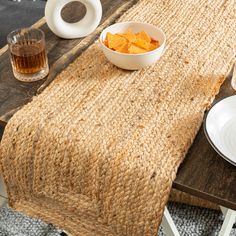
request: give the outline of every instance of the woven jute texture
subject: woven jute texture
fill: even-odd
[[[73,235],[156,235],[177,169],[189,148],[201,124],[204,111],[211,102],[232,65],[236,46],[236,0],[217,0],[213,1],[199,0],[141,0],[121,17],[120,21],[132,20],[146,22],[162,27],[168,38],[165,53],[159,62],[147,69],[133,72],[118,69],[107,61],[96,42],[60,74],[50,86],[30,103],[17,112],[7,125],[1,145],[1,163],[10,198],[10,205],[16,209],[58,225]]]

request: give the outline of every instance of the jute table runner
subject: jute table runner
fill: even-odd
[[[236,47],[236,0],[217,0],[213,1],[199,0],[180,1],[176,0],[140,0],[136,5],[122,16],[120,21],[131,20],[148,22],[162,27],[168,38],[165,54],[157,64],[145,70],[130,72],[119,69],[110,64],[105,58],[96,42],[72,64],[58,76],[52,84],[40,95],[18,112],[7,125],[1,145],[1,163],[10,198],[10,205],[16,209],[58,225],[74,235],[156,235],[175,175],[201,124],[204,111],[211,102],[232,65]]]

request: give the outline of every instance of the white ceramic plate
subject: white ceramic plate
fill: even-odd
[[[204,125],[204,129],[208,140],[215,150],[225,159],[232,164],[236,166],[236,95],[224,99],[214,105],[209,111],[206,117]]]

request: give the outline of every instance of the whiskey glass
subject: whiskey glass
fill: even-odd
[[[45,47],[45,36],[43,31],[39,29],[29,28],[21,28],[23,29],[18,29],[8,34],[7,39],[9,47],[11,62],[14,76],[17,79],[24,82],[32,82],[40,80],[44,78],[48,75],[49,71],[48,60]]]

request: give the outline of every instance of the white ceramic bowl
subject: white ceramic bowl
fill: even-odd
[[[107,59],[112,63],[118,67],[128,70],[138,70],[144,68],[153,64],[160,58],[163,52],[165,46],[166,38],[164,32],[160,29],[153,25],[145,23],[135,22],[123,22],[121,23],[117,23],[110,26],[103,30],[100,36],[99,40],[103,51]],[[104,41],[108,32],[113,34],[118,33],[123,33],[128,31],[130,29],[133,33],[137,33],[141,31],[145,31],[152,38],[159,41],[160,47],[152,51],[146,53],[138,54],[129,54],[117,52],[110,49],[104,45]]]
[[[231,164],[236,165],[236,95],[224,99],[214,105],[209,111],[206,117],[204,125],[204,129],[207,137],[210,143],[213,147],[218,153],[220,155],[225,159],[231,163]]]

